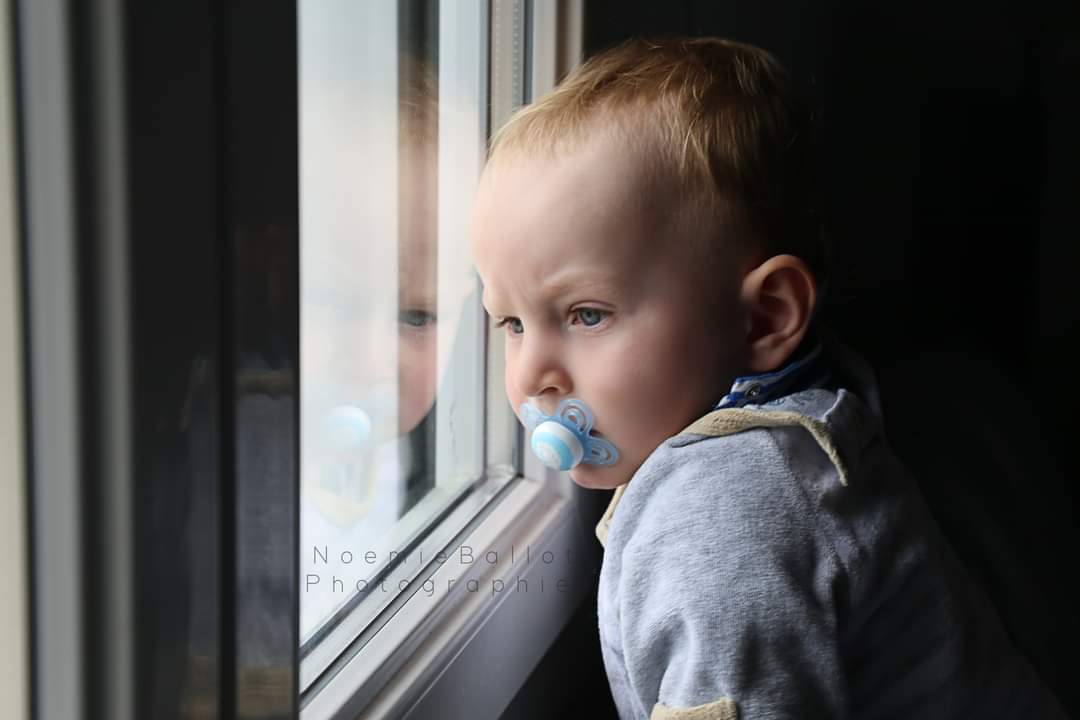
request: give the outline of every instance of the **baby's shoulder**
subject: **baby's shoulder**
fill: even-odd
[[[847,485],[865,454],[866,448],[874,444],[880,432],[878,420],[856,396],[842,389],[838,392],[814,389],[783,397],[769,403],[715,411],[701,418],[679,434],[665,441],[642,467],[642,476],[656,474],[667,478],[666,483],[652,484],[657,490],[666,485],[685,491],[693,489],[728,494],[737,489],[742,497],[772,496],[777,483],[816,483]]]
[[[653,453],[630,482],[617,510],[613,537],[617,543],[637,546],[677,548],[680,544],[731,547],[737,542],[754,540],[754,530],[764,523],[774,527],[788,519],[807,517],[806,503],[790,468],[790,459],[784,455],[770,428],[753,428],[735,435],[711,437],[688,443],[664,444]]]
[[[621,500],[617,521],[627,542],[633,535],[641,542],[671,541],[674,531],[696,542],[753,542],[818,533],[823,514],[859,512],[857,506],[838,500],[851,495],[848,486],[860,472],[869,447],[874,447],[879,428],[872,414],[852,393],[811,390],[782,398],[780,402],[712,413],[711,424],[696,425],[662,443],[638,470]],[[786,528],[786,535],[758,537],[773,528]],[[836,519],[825,519],[831,528]]]

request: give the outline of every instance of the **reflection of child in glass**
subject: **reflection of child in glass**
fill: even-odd
[[[396,170],[400,203],[396,209],[373,204],[361,194],[308,194],[309,214],[352,219],[343,225],[349,232],[327,233],[305,249],[304,383],[305,497],[317,506],[323,516],[341,528],[391,522],[410,508],[434,485],[430,454],[434,439],[433,411],[438,373],[436,365],[436,132],[438,105],[433,68],[404,52],[399,59]],[[339,164],[366,160],[362,142],[354,155],[328,144],[329,157],[317,157],[323,176]],[[397,236],[376,235],[379,217],[396,214]],[[379,486],[392,487],[401,500],[380,496]],[[396,306],[383,287],[397,287]],[[389,110],[372,100],[370,113]]]
[[[506,334],[506,391],[516,412],[525,401],[548,414],[565,398],[579,398],[594,412],[594,432],[620,449],[612,466],[577,464],[570,475],[582,487],[617,490],[596,534],[606,547],[598,601],[601,649],[614,698],[622,718],[1058,717],[1056,701],[1009,640],[991,604],[969,581],[882,434],[873,376],[861,359],[828,334],[815,318],[824,257],[814,200],[808,136],[776,60],[760,49],[715,39],[629,42],[591,59],[550,94],[518,113],[496,137],[478,194],[471,231],[474,259],[484,283],[484,305]]]

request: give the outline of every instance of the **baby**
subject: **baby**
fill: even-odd
[[[472,255],[484,285],[483,304],[505,334],[507,395],[544,463],[565,469],[580,486],[616,490],[596,533],[605,549],[598,599],[601,650],[613,696],[621,718],[1064,717],[1056,700],[1011,643],[990,603],[970,582],[883,436],[873,375],[861,360],[820,327],[815,315],[827,257],[817,219],[809,136],[778,63],[759,49],[717,38],[630,42],[593,57],[552,92],[519,112],[497,135],[479,187],[471,225]]]

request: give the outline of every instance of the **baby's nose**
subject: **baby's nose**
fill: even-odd
[[[523,349],[516,364],[515,383],[520,394],[529,398],[551,397],[558,398],[569,394],[572,389],[571,378],[564,364],[559,361],[558,355],[552,348],[538,347]]]

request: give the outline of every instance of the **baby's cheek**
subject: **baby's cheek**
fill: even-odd
[[[513,380],[514,374],[512,359],[508,356],[505,363],[504,384],[504,388],[507,399],[515,415],[520,419],[520,407],[524,400],[524,396],[516,389],[516,385]]]
[[[399,374],[398,381],[399,403],[399,433],[407,433],[416,427],[433,405],[437,387],[435,331],[415,333],[411,336],[403,336],[399,346]]]
[[[524,396],[511,388],[508,383],[506,391],[507,400],[515,416],[521,421],[520,409],[525,400]]]
[[[655,409],[650,409],[648,403],[641,403],[634,406],[609,407],[609,412],[615,415],[609,418],[605,427],[598,417],[597,424],[602,431],[610,434],[620,453],[619,465],[625,470],[634,471],[668,435],[658,432],[655,422]]]

